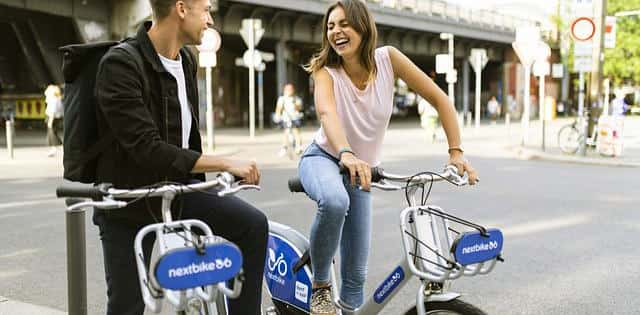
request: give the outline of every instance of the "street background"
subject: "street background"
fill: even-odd
[[[637,194],[637,168],[640,164],[640,120],[629,117],[626,122],[625,150],[620,158],[603,158],[591,152],[587,158],[559,154],[551,133],[570,120],[555,121],[549,131],[548,152],[543,154],[535,145],[520,149],[518,125],[483,124],[479,130],[465,127],[463,137],[467,155],[480,174],[481,182],[478,186],[457,188],[436,184],[430,201],[455,214],[487,226],[501,228],[505,235],[504,262],[488,275],[455,280],[452,290],[463,293],[463,299],[474,304],[491,314],[637,314],[640,304],[635,297],[640,250],[635,246],[634,235],[640,231],[640,216],[636,210],[640,198]],[[41,145],[42,132],[17,134],[14,160],[8,160],[6,148],[0,149],[0,225],[4,243],[0,251],[0,314],[63,314],[66,307],[66,288],[64,202],[55,198],[55,187],[62,182],[61,156],[46,158],[47,148]],[[292,226],[307,236],[314,213],[314,204],[303,195],[288,193],[286,179],[296,174],[296,162],[277,156],[281,133],[274,130],[259,133],[255,141],[247,140],[245,129],[220,129],[216,136],[217,153],[238,158],[255,158],[263,172],[260,192],[244,192],[239,195],[262,209],[270,219]],[[431,145],[416,121],[392,122],[385,141],[383,167],[391,172],[404,173],[441,169],[446,161],[446,143],[441,139]],[[375,191],[374,196],[374,216],[373,245],[367,282],[367,293],[371,293],[400,259],[398,216],[404,205],[403,193]],[[96,230],[87,214],[87,253],[89,314],[104,314],[105,296],[101,247]],[[401,314],[414,303],[417,281],[412,281],[382,314]],[[316,128],[306,127],[303,132],[304,143],[308,144]],[[532,126],[531,144],[536,141]]]

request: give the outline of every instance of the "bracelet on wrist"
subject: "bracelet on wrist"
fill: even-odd
[[[347,147],[340,149],[338,153],[338,160],[341,160],[342,155],[345,153],[350,153],[355,156],[355,155],[351,149]]]
[[[453,150],[454,151],[457,151],[461,153],[464,153],[464,150],[460,147],[451,147],[448,149],[448,153],[451,154]]]

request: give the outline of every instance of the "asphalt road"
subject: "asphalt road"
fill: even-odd
[[[504,263],[498,265],[492,274],[456,280],[451,290],[463,293],[463,299],[476,305],[490,314],[638,314],[640,303],[637,298],[640,263],[640,248],[635,244],[640,230],[640,219],[637,171],[633,169],[546,162],[471,157],[482,179],[479,186],[458,188],[438,184],[432,191],[431,202],[455,214],[487,226],[501,228],[505,234]],[[0,182],[0,295],[10,299],[65,310],[66,303],[65,230],[62,200],[55,199],[54,190],[61,181],[57,178],[35,178],[26,179],[8,179]],[[394,267],[401,254],[398,214],[404,206],[404,195],[398,192],[378,192],[374,194],[374,208],[373,248],[371,252],[367,291],[369,295]],[[270,219],[292,226],[307,235],[314,215],[314,204],[304,196],[291,194],[286,189],[285,179],[296,173],[292,168],[263,169],[262,192],[242,192],[242,197],[256,204],[265,211]],[[89,314],[104,314],[105,296],[101,247],[95,228],[87,215],[87,257]],[[398,160],[384,165],[385,169],[399,173],[439,169],[445,157],[431,156],[421,160]],[[382,314],[400,314],[414,304],[417,281],[413,281],[392,301]]]

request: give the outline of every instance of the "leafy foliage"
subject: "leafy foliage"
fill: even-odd
[[[640,15],[618,17],[617,22],[616,47],[612,49],[606,49],[603,70],[605,76],[611,77],[616,84],[636,84],[640,83]],[[607,5],[607,11],[608,15],[614,15],[616,12],[640,10],[640,0],[608,0]]]

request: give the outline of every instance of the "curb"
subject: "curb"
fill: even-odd
[[[583,157],[572,156],[566,155],[552,154],[535,150],[516,147],[507,148],[516,154],[516,158],[523,160],[541,160],[561,162],[576,164],[621,167],[640,167],[640,162],[633,162],[617,160],[612,158],[608,159],[601,158]]]

